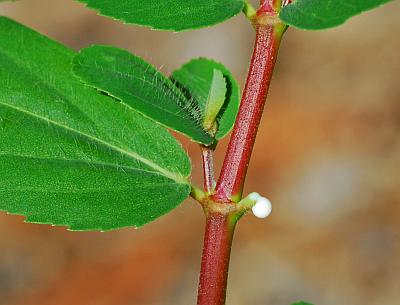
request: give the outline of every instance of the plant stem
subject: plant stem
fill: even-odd
[[[236,223],[236,218],[231,215],[217,212],[212,212],[207,214],[203,253],[202,258],[197,305],[225,305],[226,291],[228,274],[230,255],[233,236]]]
[[[214,166],[213,155],[213,151],[210,147],[201,146],[202,154],[203,168],[204,184],[204,188],[207,193],[212,193],[215,187]]]
[[[282,36],[285,30],[285,26],[279,23],[277,24],[258,24],[257,29],[255,46],[245,87],[238,115],[232,134],[219,179],[216,187],[216,191],[213,198],[219,202],[236,202],[240,200],[249,163],[258,128],[262,115],[276,60],[277,54]]]
[[[279,20],[276,10],[280,8],[281,0],[261,0],[261,6],[253,20],[256,27],[256,39],[247,80],[240,107],[218,182],[215,191],[209,193],[210,189],[214,190],[214,185],[209,174],[210,170],[209,166],[212,162],[210,151],[203,150],[203,162],[205,185],[208,194],[206,199],[202,201],[203,206],[206,216],[206,224],[197,305],[225,305],[230,254],[234,231],[237,221],[244,212],[237,209],[240,205],[232,205],[241,199],[245,178],[267,95],[281,39],[286,27]]]

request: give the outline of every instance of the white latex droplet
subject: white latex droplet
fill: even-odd
[[[260,199],[261,197],[259,193],[255,192],[254,192],[250,194],[249,193],[248,198],[251,200],[256,201]]]
[[[267,198],[263,197],[260,196],[256,203],[252,208],[252,211],[254,215],[258,218],[265,218],[269,216],[271,214],[272,210],[272,204]]]

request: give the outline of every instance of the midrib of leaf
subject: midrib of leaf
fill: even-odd
[[[97,142],[113,150],[136,160],[154,169],[158,173],[180,184],[188,184],[188,180],[184,177],[180,175],[171,172],[159,166],[153,162],[133,152],[127,151],[121,148],[115,146],[98,138],[65,125],[64,125],[52,120],[16,106],[0,101],[0,104],[25,114],[36,118],[44,121],[49,124],[62,128],[66,130],[87,138],[95,142]]]
[[[161,176],[159,172],[154,172],[139,168],[136,168],[124,165],[118,165],[110,163],[105,162],[93,161],[88,162],[83,160],[64,158],[65,159],[55,158],[41,157],[30,155],[25,154],[7,153],[9,152],[4,153],[0,150],[0,157],[5,156],[14,157],[18,158],[31,159],[45,161],[63,163],[69,163],[67,164],[75,163],[75,165],[82,164],[80,165],[98,166],[103,168],[103,169],[107,168],[119,171],[123,171],[125,173],[130,172],[137,172],[160,175]]]
[[[127,78],[131,80],[135,80],[136,79],[140,81],[148,84],[152,87],[157,90],[159,89],[152,83],[148,81],[144,81],[144,80],[134,75],[130,74],[107,69],[102,69],[100,70],[105,71],[109,74],[119,75]],[[178,114],[152,103],[137,95],[136,95],[129,91],[124,92],[143,102],[171,115],[175,117],[180,118]],[[125,102],[120,98],[114,95],[110,92],[106,90],[99,89],[95,86],[86,83],[81,77],[77,76],[81,81],[82,83],[99,91],[104,92],[108,95],[116,99],[131,110],[136,111],[134,108]],[[191,119],[196,123],[198,123],[196,117],[190,112],[183,112],[184,115],[188,114]],[[184,99],[184,97],[180,95],[176,92],[173,92],[172,88],[168,87],[167,89],[176,95],[177,99],[176,101],[180,100],[181,98]],[[178,102],[176,104],[182,111],[184,107],[188,107],[188,105],[181,106]],[[86,64],[81,66],[87,66]],[[144,113],[143,115],[147,117]]]
[[[129,190],[131,186],[127,187],[122,187],[104,188],[104,187],[97,189],[92,189],[66,190],[68,191],[62,190],[50,190],[47,188],[45,189],[41,188],[25,187],[21,188],[5,189],[1,189],[0,192],[11,192],[15,193],[24,192],[38,192],[42,193],[61,194],[72,194],[93,193],[97,193],[118,192],[124,190]],[[162,186],[169,185],[169,183],[158,183],[148,184],[147,182],[147,185],[156,186]]]

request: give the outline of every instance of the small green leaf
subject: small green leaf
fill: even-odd
[[[176,82],[177,86],[191,95],[201,111],[204,120],[204,115],[206,112],[206,106],[213,83],[214,75],[214,70],[221,71],[225,79],[227,90],[224,104],[220,112],[219,110],[217,121],[218,125],[218,129],[215,137],[217,140],[221,139],[229,133],[233,126],[236,119],[240,101],[240,92],[238,84],[228,69],[221,64],[205,58],[199,58],[191,61],[172,73],[171,77],[174,82]]]
[[[73,60],[73,71],[83,82],[116,98],[126,105],[140,112],[146,116],[164,125],[188,136],[195,141],[205,144],[210,144],[213,140],[211,136],[205,130],[199,120],[199,111],[173,83],[166,77],[152,66],[140,58],[124,50],[108,46],[93,46],[82,50]]]
[[[211,130],[216,122],[217,117],[220,111],[224,104],[226,98],[227,88],[226,82],[223,75],[221,71],[214,68],[212,81],[211,86],[205,107],[204,118],[203,122],[204,126],[207,130]]]
[[[293,305],[313,305],[313,304],[302,301],[295,303],[291,304]]]
[[[26,216],[26,222],[44,223],[67,226],[74,230],[107,230],[130,226],[141,226],[172,210],[189,195],[190,187],[188,180],[191,168],[187,155],[174,138],[163,128],[139,113],[85,85],[75,78],[71,72],[71,61],[77,53],[5,17],[0,18],[0,209],[9,213]]]
[[[363,12],[374,8],[393,0],[297,0],[291,4],[283,8],[280,13],[280,18],[287,24],[301,29],[310,30],[319,30],[334,27],[343,24],[348,19]]]
[[[190,29],[195,29],[210,26],[224,21],[240,13],[244,5],[243,0],[166,0],[159,1],[155,0],[77,0],[87,4],[88,7],[98,10],[100,14],[106,16],[129,23],[146,26],[156,29],[179,31]]]

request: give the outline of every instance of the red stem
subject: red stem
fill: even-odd
[[[254,50],[240,108],[230,141],[214,196],[214,200],[227,203],[239,200],[241,197],[245,179],[258,128],[261,118],[274,68],[279,47],[284,28],[281,24],[276,25],[258,25]]]
[[[214,168],[213,155],[213,151],[212,149],[207,147],[201,146],[202,154],[203,168],[204,184],[204,188],[207,193],[211,193],[214,189],[215,187]]]
[[[230,220],[233,218],[228,215],[220,213],[208,213],[204,241],[204,245],[201,266],[197,305],[225,305],[227,283],[229,264],[231,248],[234,230],[236,224],[236,220]]]
[[[262,24],[262,20],[266,20],[270,17],[276,17],[276,13],[270,3],[274,6],[280,6],[280,0],[261,0],[261,6],[258,12],[258,21],[256,39],[254,50],[238,116],[232,134],[216,189],[212,196],[203,203],[207,218],[202,259],[197,305],[224,305],[225,303],[230,253],[234,231],[238,216],[233,212],[229,212],[229,208],[233,202],[240,200],[247,170],[269,87],[281,39],[285,26],[279,23],[274,23],[266,25]],[[212,161],[210,151],[203,150],[203,163],[206,190],[215,189],[209,174]]]

